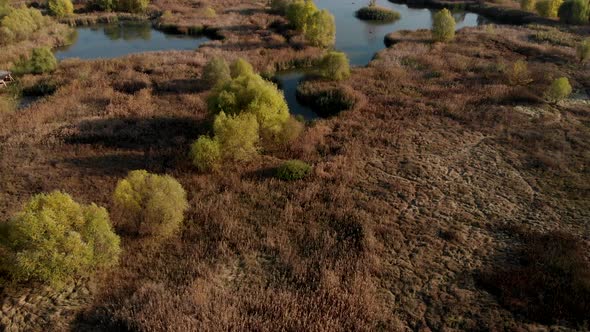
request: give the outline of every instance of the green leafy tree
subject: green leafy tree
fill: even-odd
[[[578,58],[580,62],[584,62],[590,59],[590,38],[588,38],[581,42],[576,48],[576,53]]]
[[[67,194],[57,191],[48,194],[40,194],[35,196],[25,205],[23,210],[0,229],[0,246],[6,254],[0,257],[0,268],[15,281],[35,280],[55,285],[61,285],[74,277],[86,275],[98,268],[108,267],[117,264],[120,251],[120,240],[111,227],[108,214],[105,209],[94,204],[82,205],[76,202]]]
[[[30,73],[36,74],[40,74],[54,71],[57,67],[57,61],[54,55],[49,48],[44,47],[42,48],[37,48],[33,49],[31,56],[28,62],[30,67]]]
[[[230,70],[227,62],[223,58],[219,57],[215,57],[208,62],[204,68],[203,75],[203,79],[210,88],[216,85],[231,80]]]
[[[322,76],[328,79],[333,80],[340,80],[347,79],[350,75],[350,68],[348,59],[345,53],[341,52],[332,51],[325,55],[322,59],[320,65],[320,72]]]
[[[200,136],[191,146],[190,156],[193,163],[200,171],[208,171],[215,170],[219,168],[222,157],[220,145],[217,139],[213,139],[209,137],[205,136]]]
[[[536,0],[520,0],[520,5],[521,9],[527,11],[531,12],[535,10]]]
[[[571,94],[572,90],[569,80],[565,77],[560,77],[562,78],[555,79],[552,83],[548,89],[545,94],[546,99],[551,102],[556,103],[566,98]]]
[[[250,113],[245,113],[233,115],[226,115],[223,111],[216,116],[214,123],[214,139],[218,141],[222,153],[224,158],[239,161],[247,161],[252,159],[257,155],[259,138],[259,126],[255,115]]]
[[[289,160],[281,165],[281,166],[277,168],[276,174],[277,178],[289,181],[302,179],[309,175],[312,169],[310,165],[300,160]]]
[[[10,0],[0,0],[0,19],[9,14],[13,9],[13,8],[10,3]]]
[[[259,125],[261,133],[265,138],[272,139],[281,133],[284,125],[289,118],[289,110],[282,92],[272,83],[265,80],[259,75],[251,73],[247,69],[246,73],[238,76],[217,86],[208,99],[208,105],[210,112],[217,113],[223,112],[227,115],[237,115],[243,113],[249,113],[255,115]],[[235,74],[235,63],[232,67],[232,74]]]
[[[434,40],[440,42],[448,42],[453,40],[455,36],[455,28],[456,24],[454,19],[449,10],[445,8],[441,10],[434,15],[433,23],[432,34]]]
[[[60,18],[68,16],[73,14],[74,12],[74,8],[72,3],[71,0],[48,0],[48,5],[49,13],[52,15]]]
[[[579,25],[588,23],[590,14],[590,8],[588,0],[569,0],[564,2],[561,6],[558,11],[558,15],[561,21],[568,24],[577,24]]]
[[[311,18],[318,10],[318,9],[312,0],[294,0],[288,5],[286,12],[286,16],[289,22],[294,29],[300,33],[304,33],[307,29],[307,25]]]
[[[119,224],[128,231],[144,236],[149,236],[155,238],[165,238],[174,234],[181,226],[188,204],[185,191],[179,182],[170,176],[166,175],[151,174],[144,170],[130,171],[126,178],[119,181],[113,195],[114,211],[118,214]]]

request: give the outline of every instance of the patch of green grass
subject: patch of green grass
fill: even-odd
[[[372,21],[387,22],[392,22],[400,19],[401,15],[397,12],[390,9],[377,6],[368,6],[360,9],[356,11],[356,17],[362,20]]]

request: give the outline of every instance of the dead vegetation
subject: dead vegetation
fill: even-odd
[[[21,112],[0,115],[0,184],[0,219],[7,219],[33,194],[60,188],[81,201],[111,207],[110,196],[118,180],[134,168],[173,175],[187,191],[189,207],[181,234],[157,246],[131,236],[123,236],[121,264],[116,270],[99,277],[89,305],[76,307],[43,326],[66,321],[72,329],[97,330],[185,331],[190,330],[350,330],[354,331],[547,329],[547,322],[576,328],[577,316],[558,315],[559,321],[537,319],[547,309],[538,304],[524,315],[513,286],[499,284],[500,293],[478,284],[479,272],[495,266],[509,266],[517,255],[505,254],[522,244],[497,226],[505,224],[523,224],[542,234],[559,229],[587,247],[590,215],[590,181],[588,167],[590,144],[590,115],[587,104],[590,72],[577,64],[573,47],[538,42],[529,37],[533,30],[506,27],[463,29],[452,44],[431,44],[429,32],[415,32],[381,53],[368,67],[352,69],[351,78],[343,83],[367,100],[358,108],[310,124],[295,144],[266,151],[253,162],[226,166],[218,173],[199,173],[192,167],[188,155],[189,145],[210,126],[204,100],[208,92],[201,78],[202,67],[215,54],[232,60],[242,55],[260,71],[270,71],[318,56],[319,51],[310,47],[295,51],[282,34],[267,29],[276,18],[257,6],[234,1],[211,4],[220,15],[226,39],[209,43],[196,52],[149,53],[105,61],[63,61],[55,74],[56,92]],[[567,76],[581,99],[550,106],[543,102],[542,93],[554,77]],[[272,171],[287,159],[301,159],[313,166],[313,174],[300,181],[286,182],[273,178]],[[520,58],[526,60],[532,81],[516,86],[509,84],[505,71]],[[192,22],[191,4],[155,2]],[[584,274],[589,251],[576,249],[578,271]],[[544,271],[540,271],[534,285],[543,285]],[[3,304],[20,295],[4,293]],[[527,285],[526,299],[535,291]]]

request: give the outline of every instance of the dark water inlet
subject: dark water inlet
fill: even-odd
[[[102,59],[113,58],[123,56],[130,54],[152,51],[179,50],[193,50],[198,48],[202,44],[210,40],[206,36],[198,37],[185,35],[169,34],[156,30],[152,26],[150,22],[121,22],[112,24],[105,24],[81,27],[76,28],[72,44],[55,50],[55,56],[61,60],[69,58],[91,59],[104,58]]]

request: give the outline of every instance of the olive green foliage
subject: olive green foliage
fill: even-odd
[[[590,59],[590,38],[583,40],[580,44],[577,45],[576,49],[576,53],[578,58],[580,62],[584,62]]]
[[[520,0],[520,6],[522,10],[529,11],[533,11],[535,10],[536,0]]]
[[[60,285],[74,277],[85,275],[96,269],[116,265],[120,252],[120,238],[112,231],[107,210],[94,204],[82,205],[76,202],[67,194],[56,191],[49,194],[40,194],[35,196],[25,205],[23,210],[7,223],[0,232],[0,245],[7,254],[0,257],[0,268],[14,281],[36,280],[54,285]]]
[[[52,15],[60,18],[68,16],[73,14],[74,12],[74,8],[72,3],[71,0],[48,0],[47,6],[48,4],[49,13]]]
[[[218,84],[222,83],[231,79],[230,73],[230,69],[227,63],[224,59],[219,57],[215,57],[208,62],[204,68],[203,75],[203,79],[210,88]]]
[[[454,19],[449,10],[445,8],[436,13],[434,16],[432,32],[432,36],[434,41],[443,42],[448,42],[454,39],[455,35],[455,28],[456,24]]]
[[[550,18],[554,18],[558,16],[558,11],[563,2],[563,0],[542,0],[537,2],[535,6],[537,11],[539,15]]]
[[[10,0],[0,0],[0,19],[9,14],[12,10],[13,9],[10,3]]]
[[[172,235],[181,227],[184,213],[188,207],[186,193],[179,182],[170,176],[151,174],[144,170],[130,171],[126,178],[119,181],[113,195],[114,211],[118,213],[119,224],[128,231],[144,236],[162,239]]]
[[[545,94],[545,98],[549,101],[555,103],[562,100],[566,98],[571,94],[572,90],[569,80],[565,77],[560,77],[562,78],[555,79],[552,83],[548,89]]]
[[[28,8],[24,7],[9,10],[7,15],[3,17],[0,23],[0,27],[3,40],[9,42],[16,40],[28,38],[33,33],[42,27],[47,24],[47,20],[38,9]]]
[[[568,24],[587,24],[589,20],[590,11],[589,0],[566,0],[559,8],[558,15],[561,21]]]
[[[150,0],[118,0],[115,6],[116,10],[119,11],[134,13],[144,13],[147,9],[148,6],[150,2]]]
[[[13,71],[18,74],[26,74],[30,73],[35,74],[39,74],[46,73],[54,71],[57,67],[57,61],[54,55],[49,48],[34,48],[29,59],[22,57],[15,65]]]
[[[307,41],[314,46],[326,47],[332,45],[335,39],[335,21],[333,16],[327,10],[319,10],[313,2],[312,0],[295,0],[290,3],[286,10],[286,16],[293,28],[304,35]]]
[[[259,125],[261,133],[265,138],[271,139],[279,134],[289,117],[289,112],[287,104],[281,91],[272,83],[263,79],[260,75],[254,73],[249,64],[242,60],[239,60],[231,65],[232,79],[221,84],[216,87],[208,99],[208,105],[210,112],[217,113],[223,112],[227,115],[235,115],[243,113],[249,113],[255,115]]]
[[[346,79],[350,76],[350,70],[349,61],[345,53],[335,51],[331,51],[323,57],[320,63],[320,72],[323,77],[328,79],[337,81],[341,80]]]
[[[245,113],[233,115],[226,115],[223,111],[216,116],[214,123],[214,139],[218,141],[223,158],[238,161],[247,161],[252,159],[257,155],[259,138],[259,125],[255,115],[250,113]]]
[[[393,10],[386,8],[374,5],[370,5],[357,10],[355,14],[359,19],[372,21],[391,22],[398,20],[401,16],[399,13]]]
[[[242,58],[238,59],[232,63],[230,68],[231,78],[236,78],[243,75],[249,75],[254,74],[254,69],[252,65]]]
[[[190,154],[191,160],[198,170],[203,171],[209,171],[218,169],[220,165],[222,158],[220,145],[218,140],[210,138],[206,136],[200,136],[191,146]]]
[[[304,162],[300,160],[289,160],[278,167],[276,173],[276,177],[280,179],[289,181],[303,179],[311,173],[311,166]]]
[[[514,86],[521,85],[526,85],[532,82],[531,76],[529,71],[527,62],[523,60],[518,60],[510,67],[505,69],[505,73],[509,84]]]

